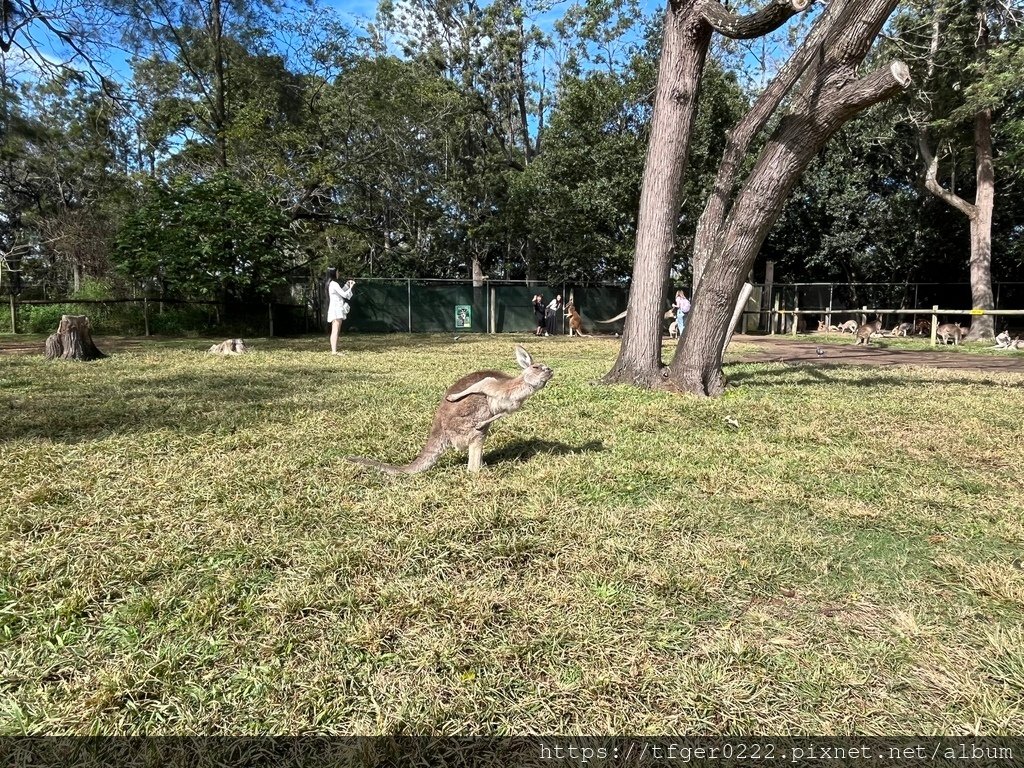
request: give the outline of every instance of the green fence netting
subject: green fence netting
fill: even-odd
[[[468,283],[403,280],[364,280],[357,283],[349,315],[344,326],[347,332],[364,333],[410,332],[417,333],[485,333],[492,329],[497,333],[527,333],[535,331],[536,323],[532,301],[533,295],[540,294],[546,304],[560,294],[564,305],[572,297],[588,332],[611,333],[621,330],[621,322],[596,326],[593,321],[607,319],[623,312],[629,295],[623,286],[526,285],[492,281],[476,287]],[[566,333],[568,328],[563,310],[556,317],[555,332]]]

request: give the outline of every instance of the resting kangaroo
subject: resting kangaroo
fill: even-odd
[[[553,375],[552,369],[541,363],[535,363],[523,347],[516,345],[516,361],[523,370],[519,376],[512,376],[503,372],[487,370],[474,372],[462,377],[447,390],[436,412],[427,441],[416,458],[407,465],[392,465],[360,457],[347,457],[350,461],[374,467],[389,474],[409,474],[421,472],[433,467],[444,453],[451,448],[468,451],[468,467],[471,472],[478,472],[482,466],[483,444],[491,424],[498,419],[519,409],[529,397],[544,387]]]

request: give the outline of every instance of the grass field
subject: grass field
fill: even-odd
[[[325,340],[256,341],[254,355],[217,359],[201,354],[210,341],[154,342],[91,364],[48,363],[38,356],[0,356],[0,618],[0,733],[506,733],[987,734],[1024,732],[1024,474],[1021,470],[1022,375],[916,368],[728,366],[731,388],[723,398],[707,401],[591,383],[610,368],[616,349],[610,340],[517,339],[557,372],[549,387],[492,430],[481,475],[471,476],[455,453],[426,475],[391,478],[343,460],[354,453],[394,462],[408,462],[422,444],[441,392],[463,373],[486,366],[513,371],[513,338],[344,337],[345,355],[327,355]]]

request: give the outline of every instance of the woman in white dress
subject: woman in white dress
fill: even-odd
[[[337,281],[337,272],[336,268],[329,268],[328,273],[328,294],[329,302],[327,316],[327,320],[331,327],[330,341],[332,354],[338,354],[337,343],[343,320],[347,318],[350,307],[350,301],[353,295],[354,280],[350,280],[342,287]]]

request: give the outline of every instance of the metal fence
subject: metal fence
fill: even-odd
[[[471,281],[375,278],[362,278],[357,283],[344,328],[346,333],[519,333],[535,331],[536,325],[532,297],[540,293],[546,304],[560,294],[564,306],[571,298],[589,331],[596,320],[605,320],[621,313],[626,307],[629,289],[619,284],[586,285],[490,281],[475,287]],[[182,330],[179,324],[191,322],[195,331],[235,328],[272,335],[292,335],[326,331],[326,304],[320,288],[297,284],[282,292],[286,299],[256,305],[205,301],[160,299],[149,297],[94,300],[23,300],[11,297],[11,329],[42,331],[39,323],[30,322],[34,312],[40,322],[50,323],[58,313],[90,315],[96,334],[150,335]],[[563,312],[558,313],[554,333],[566,333],[569,329]],[[622,330],[622,321],[596,326],[597,330],[610,333]],[[189,312],[189,318],[180,319],[182,312]],[[40,313],[36,308],[54,308]]]
[[[616,333],[622,331],[623,321],[594,325],[626,310],[629,287],[619,284],[528,283],[524,281],[488,281],[476,287],[471,281],[406,278],[359,278],[344,331],[358,333],[524,333],[536,329],[531,297],[540,293],[546,303],[559,294],[565,304],[572,298],[588,332]],[[227,329],[245,329],[246,334],[293,335],[326,331],[326,309],[322,286],[296,282],[288,286],[271,303],[245,304],[146,297],[93,300],[22,300],[10,296],[10,329],[42,331],[39,322],[51,322],[55,313],[90,314],[97,333],[133,335],[174,333],[186,330],[217,332]],[[931,316],[933,306],[969,309],[972,303],[969,284],[927,283],[835,283],[757,283],[738,330],[749,333],[788,333],[815,330],[819,321],[831,326],[852,318],[862,323],[868,315],[883,313],[897,322]],[[996,310],[1024,310],[1024,282],[1001,282],[993,284]],[[563,313],[559,312],[555,331],[564,334],[568,329]],[[668,308],[675,288],[666,283],[664,305]],[[30,329],[27,319],[34,314],[37,321]],[[48,313],[35,308],[51,307]]]

